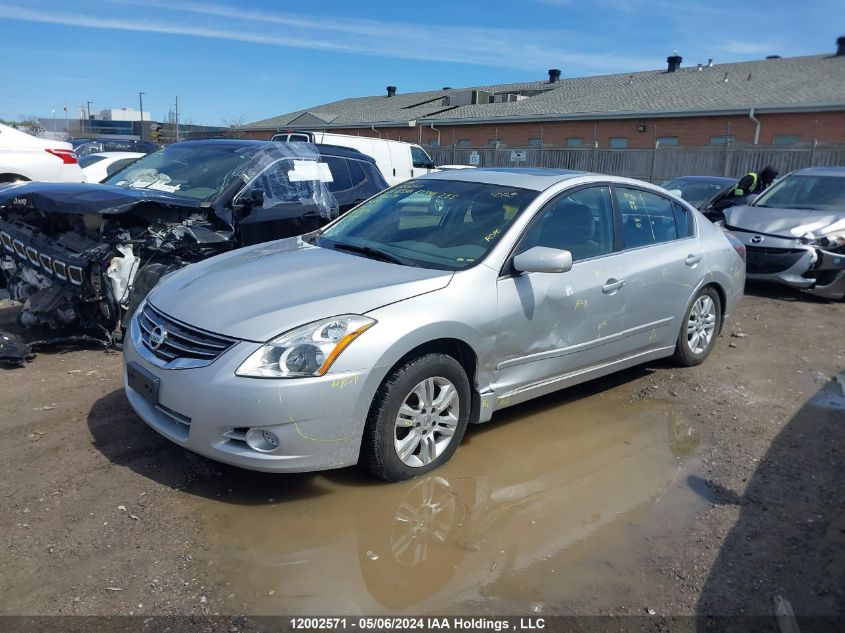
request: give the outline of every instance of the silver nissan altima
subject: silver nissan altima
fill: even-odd
[[[655,186],[635,180],[570,171],[526,169],[475,169],[435,173],[388,189],[314,233],[234,251],[176,271],[154,289],[132,319],[125,345],[125,390],[132,407],[147,424],[175,443],[213,459],[250,469],[274,472],[313,471],[361,463],[386,481],[418,476],[448,461],[458,447],[468,423],[487,423],[497,410],[628,367],[671,355],[684,367],[702,363],[742,293],[745,276],[744,247],[683,202]]]

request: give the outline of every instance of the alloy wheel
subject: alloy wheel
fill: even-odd
[[[460,400],[458,392],[454,384],[446,378],[437,376],[427,378],[417,384],[405,397],[397,415],[394,426],[394,446],[396,454],[402,463],[411,467],[422,467],[437,459],[451,443],[459,421],[460,409]]]
[[[690,350],[693,354],[701,354],[707,350],[714,336],[716,325],[716,304],[709,295],[701,295],[695,302],[689,315],[687,326],[687,339]]]

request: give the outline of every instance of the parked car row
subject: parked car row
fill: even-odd
[[[807,169],[788,175],[750,204],[727,209],[722,230],[696,210],[735,185],[733,181],[686,178],[656,186],[630,179],[562,170],[525,169],[435,169],[389,188],[383,172],[400,163],[387,144],[386,164],[349,146],[356,137],[325,136],[348,146],[283,141],[213,140],[179,142],[138,158],[109,176],[107,157],[89,162],[106,170],[104,184],[17,183],[0,186],[0,264],[12,297],[23,304],[20,320],[24,326],[95,329],[124,344],[126,395],[145,423],[177,444],[219,461],[268,472],[310,471],[363,463],[379,478],[392,481],[414,477],[442,465],[453,455],[468,424],[487,422],[497,410],[652,359],[672,356],[681,366],[703,363],[740,298],[746,276],[781,281],[830,297],[845,295],[845,169]]]

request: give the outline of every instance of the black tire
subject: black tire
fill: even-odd
[[[682,366],[689,367],[701,364],[709,355],[714,347],[721,328],[722,309],[721,300],[717,291],[712,287],[708,286],[700,290],[693,299],[684,315],[681,325],[674,354],[675,361]],[[688,333],[688,329],[692,313],[701,298],[706,296],[712,300],[715,317],[714,329],[709,342],[704,349],[697,352],[691,348]]]
[[[461,365],[453,357],[442,354],[429,354],[410,361],[395,370],[383,383],[376,394],[370,409],[362,440],[361,461],[374,475],[386,481],[400,481],[413,478],[435,469],[449,460],[459,444],[465,431],[470,411],[471,390],[467,376]],[[458,420],[451,439],[442,452],[426,465],[409,466],[401,460],[394,445],[395,424],[400,408],[415,387],[427,378],[446,378],[454,386],[458,396]]]

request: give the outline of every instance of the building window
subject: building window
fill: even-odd
[[[469,139],[461,139],[456,142],[457,147],[470,147],[471,143]]]
[[[801,136],[794,134],[776,134],[773,138],[773,144],[778,145],[789,145],[796,144],[801,142]]]
[[[543,144],[543,140],[540,138],[529,138],[528,141],[528,145],[531,146],[540,146]]]
[[[488,146],[491,147],[503,147],[507,146],[498,138],[488,139]]]
[[[721,136],[714,136],[710,137],[710,145],[724,145],[736,142],[736,137],[732,135],[723,135]]]
[[[626,148],[628,147],[628,141],[627,137],[609,137],[609,148],[617,149]]]
[[[581,146],[583,142],[581,138],[577,137],[571,137],[566,139],[566,145],[569,147],[576,147]]]
[[[439,140],[437,139],[431,139],[430,141],[429,139],[428,145],[431,147],[439,147]]]
[[[679,140],[677,136],[662,136],[658,138],[658,142],[659,140],[660,145],[675,145],[675,146],[679,145]]]

